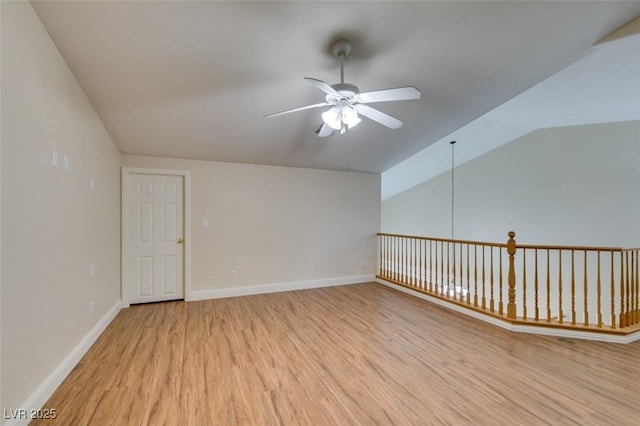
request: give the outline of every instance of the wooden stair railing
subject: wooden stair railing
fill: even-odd
[[[640,291],[639,268],[640,248],[539,245],[518,245],[515,239],[515,232],[510,231],[506,243],[497,243],[379,233],[379,261],[378,278],[514,323],[589,330],[620,332],[640,330]]]

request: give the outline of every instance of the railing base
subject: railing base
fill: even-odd
[[[443,307],[502,328],[510,331],[549,336],[624,344],[631,343],[640,340],[640,326],[629,327],[624,329],[618,329],[610,330],[586,326],[575,326],[561,325],[555,322],[537,322],[533,320],[509,319],[504,315],[500,315],[496,312],[491,312],[480,307],[469,306],[456,299],[430,293],[377,275],[375,282],[414,296]]]

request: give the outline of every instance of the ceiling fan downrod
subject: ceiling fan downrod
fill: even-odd
[[[340,83],[344,85],[344,60],[348,55],[352,47],[351,41],[345,39],[341,39],[333,42],[331,48],[333,52],[340,60]]]

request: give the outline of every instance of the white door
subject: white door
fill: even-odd
[[[129,303],[141,303],[180,299],[184,299],[184,177],[172,175],[132,174],[129,179],[128,198],[128,220],[127,253],[125,277],[129,294]]]

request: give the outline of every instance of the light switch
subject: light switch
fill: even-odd
[[[66,171],[70,171],[70,157],[66,155],[64,157],[64,170]]]
[[[90,190],[94,190],[95,188],[95,181],[93,177],[91,177],[89,182],[89,186]]]
[[[202,219],[201,223],[201,227],[203,228],[207,228],[208,226],[208,219]]]
[[[52,150],[51,153],[51,166],[54,167],[58,167],[58,154],[56,150]]]

